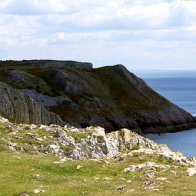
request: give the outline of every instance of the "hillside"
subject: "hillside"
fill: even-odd
[[[46,65],[47,61],[43,61],[43,66],[41,66],[42,61],[35,62],[28,61],[28,63],[20,62],[9,61],[0,63],[0,82],[1,95],[0,102],[0,113],[14,122],[45,124],[55,123],[59,124],[69,124],[77,127],[98,126],[104,127],[106,131],[117,130],[123,128],[133,129],[140,133],[155,133],[170,131],[177,131],[196,127],[196,120],[191,115],[170,102],[147,86],[144,81],[128,71],[123,65],[108,66],[95,69],[90,66],[83,66],[84,64],[90,65],[90,63],[76,63],[78,66],[58,66],[60,62],[53,61]],[[36,107],[31,107],[25,111],[24,105],[29,105],[29,101],[24,101],[24,104],[17,99],[18,94],[23,94],[19,96],[30,97],[34,105],[36,104],[48,111],[49,116],[57,116],[46,120],[35,121],[35,118],[26,118],[26,113],[39,113]],[[5,106],[5,99],[4,82],[9,86],[10,92],[6,103],[9,103],[9,107]],[[58,123],[56,119],[60,117],[62,119]],[[18,89],[16,97],[14,89]]]
[[[81,195],[137,195],[170,195],[174,196],[183,195],[195,195],[196,165],[196,161],[195,157],[185,157],[179,152],[173,152],[165,145],[159,145],[152,141],[139,135],[131,130],[123,129],[110,133],[105,133],[104,129],[100,127],[90,127],[83,129],[61,127],[57,125],[49,125],[51,126],[28,124],[15,124],[11,123],[6,119],[0,117],[0,188],[1,190],[0,195],[6,196],[12,195],[23,196],[36,195]]]

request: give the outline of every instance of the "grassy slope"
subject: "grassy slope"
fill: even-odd
[[[161,184],[161,182],[157,181],[156,185],[160,191],[158,192],[148,189],[144,190],[141,186],[145,181],[145,177],[143,175],[144,170],[139,172],[124,173],[123,168],[133,163],[143,162],[146,160],[151,160],[155,161],[155,157],[138,157],[127,159],[123,164],[113,160],[109,160],[109,165],[102,161],[98,162],[89,160],[90,161],[83,161],[67,162],[59,165],[53,163],[59,159],[53,156],[39,155],[32,155],[10,152],[6,150],[0,153],[0,191],[1,189],[0,195],[17,195],[22,192],[27,192],[32,193],[34,189],[42,188],[46,192],[41,195],[82,195],[80,194],[89,195],[126,195],[126,191],[134,188],[137,195],[174,195],[178,196],[183,195],[195,195],[196,190],[195,183],[196,177],[188,177],[185,172],[185,168],[175,169],[177,172],[177,177],[168,172],[157,172],[156,177],[167,177],[169,182]],[[112,178],[112,181],[96,180],[95,177],[101,178],[108,177]],[[115,190],[116,187],[121,185],[126,185],[125,190],[119,191]],[[81,170],[77,170],[77,164],[82,166]],[[36,173],[40,175],[40,177],[35,177]],[[126,180],[131,180],[131,183],[127,183]],[[161,162],[163,161],[159,160],[157,161]]]
[[[123,173],[123,169],[130,165],[151,161],[174,166],[173,162],[165,160],[154,155],[149,156],[136,154],[134,157],[126,157],[123,163],[112,159],[105,161],[106,160],[95,161],[91,160],[66,162],[61,164],[55,164],[54,162],[59,160],[59,158],[54,156],[41,154],[37,155],[30,152],[30,147],[28,153],[14,152],[9,150],[5,143],[1,139],[4,138],[9,138],[12,142],[13,138],[8,134],[9,130],[0,126],[1,135],[0,133],[0,195],[5,196],[14,195],[18,195],[23,192],[27,192],[33,195],[33,190],[40,188],[46,191],[39,195],[52,195],[50,196],[59,195],[109,195],[130,195],[130,193],[126,193],[127,190],[135,189],[135,194],[140,195],[174,195],[178,196],[183,195],[195,195],[196,189],[195,184],[196,176],[192,177],[188,177],[186,173],[187,167],[171,168],[177,172],[177,176],[176,176],[169,172],[165,172],[158,170],[155,176],[155,179],[158,177],[167,177],[169,182],[163,182],[155,180],[156,184],[155,185],[159,190],[159,192],[149,189],[143,189],[142,184],[146,181],[146,177],[144,175],[145,170],[134,172]],[[31,130],[32,133],[40,135],[44,135],[48,132],[37,130]],[[121,185],[126,185],[125,190],[118,191],[114,189]],[[32,141],[29,141],[26,137],[25,140],[20,143],[20,146],[30,142],[32,146]],[[103,181],[104,176],[112,178],[112,181]],[[18,135],[23,136],[27,131],[23,131]],[[77,170],[78,165],[82,166],[81,170]],[[20,142],[16,138],[13,142]],[[131,183],[127,183],[127,180],[131,180]],[[96,180],[95,177],[100,178],[100,180]],[[75,135],[79,138],[81,136]]]

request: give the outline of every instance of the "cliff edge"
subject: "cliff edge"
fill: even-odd
[[[76,67],[66,66],[62,67],[56,66],[45,66],[44,61],[42,67],[40,62],[39,68],[32,63],[30,67],[24,66],[4,66],[0,74],[0,81],[6,83],[25,96],[31,97],[35,103],[43,107],[45,111],[51,112],[59,115],[62,120],[76,127],[101,126],[105,128],[108,132],[124,128],[133,129],[140,133],[158,133],[179,131],[196,127],[196,120],[193,116],[177,106],[173,104],[150,88],[144,81],[129,71],[122,65],[109,66],[98,68],[85,69],[82,67]],[[17,115],[13,115],[14,111],[10,109],[10,114],[5,116],[11,120],[19,119],[16,121],[21,121],[20,114],[23,109],[15,107],[15,110],[20,110]],[[8,103],[4,96],[0,96],[1,102]],[[5,107],[3,103],[0,113],[4,115],[3,111]],[[37,108],[31,108],[35,115],[37,112]],[[37,123],[35,116],[30,123]],[[42,120],[38,123],[46,124]],[[7,92],[2,90],[2,95]],[[30,111],[26,110],[28,116]]]

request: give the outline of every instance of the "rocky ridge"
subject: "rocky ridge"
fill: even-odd
[[[0,117],[0,148],[2,161],[0,167],[3,168],[1,175],[3,179],[0,186],[4,187],[3,181],[9,172],[11,182],[3,192],[7,194],[10,189],[14,189],[10,192],[16,195],[25,196],[37,194],[58,195],[62,195],[69,190],[69,195],[76,191],[76,195],[104,195],[109,192],[112,195],[128,195],[132,194],[143,195],[167,195],[168,193],[174,195],[194,195],[195,191],[195,186],[194,182],[196,175],[196,161],[195,157],[185,157],[179,152],[173,152],[165,145],[159,145],[154,142],[127,129],[123,129],[110,133],[106,133],[103,127],[94,127],[81,128],[62,126],[52,124],[48,126],[44,125],[26,124],[18,124],[10,123],[7,119]],[[17,184],[18,190],[15,188],[14,178],[18,175]],[[62,182],[62,188],[55,189],[55,185]],[[23,182],[27,182],[30,181],[29,186],[24,186]],[[96,185],[95,193],[90,189]],[[74,186],[74,188],[70,190],[69,185]],[[21,189],[18,184],[22,183]],[[86,188],[81,190],[81,186]]]
[[[42,124],[50,124],[50,123],[62,125],[62,123],[66,122],[73,126],[80,128],[80,127],[99,126],[104,127],[107,132],[118,130],[122,128],[133,129],[139,133],[157,133],[179,131],[196,127],[196,120],[193,116],[167,100],[158,94],[145,84],[145,82],[130,72],[122,65],[110,66],[94,69],[87,63],[74,62],[70,61],[66,62],[64,66],[59,66],[64,62],[60,61],[43,61],[19,61],[18,62],[10,61],[1,62],[0,67],[2,70],[0,73],[1,98],[0,99],[1,107],[0,112],[3,116],[9,118],[12,122]],[[9,100],[7,93],[3,89],[6,84],[9,89]],[[23,102],[17,100],[17,95],[23,99]],[[48,114],[40,116],[40,111],[44,110],[43,114]]]
[[[82,129],[78,129],[74,127],[61,127],[58,125],[51,124],[50,126],[42,125],[13,124],[6,119],[2,117],[0,119],[1,127],[0,140],[4,142],[11,150],[16,151],[33,154],[52,154],[59,157],[60,160],[54,164],[61,164],[66,161],[93,159],[115,159],[121,162],[127,157],[142,156],[144,155],[149,156],[157,156],[163,159],[172,161],[179,166],[191,166],[187,169],[187,173],[190,177],[196,174],[196,161],[195,157],[185,157],[181,152],[173,152],[165,145],[159,145],[151,140],[139,135],[131,130],[125,129],[109,133],[105,132],[104,128],[98,127],[89,127]],[[136,165],[131,165],[123,170],[124,172],[128,172],[140,170],[143,168],[159,168],[166,169],[171,168],[171,166],[150,162],[147,162]]]

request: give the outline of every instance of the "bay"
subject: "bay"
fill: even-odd
[[[188,112],[189,112],[194,116],[196,116],[196,71],[156,71],[152,72],[135,72],[138,76],[143,78],[146,83],[152,88],[163,96],[165,97]],[[166,144],[173,150],[182,152],[186,156],[196,156],[196,128],[191,130],[174,133],[168,133],[159,135],[155,134],[149,134],[145,136],[151,139],[160,144]]]

